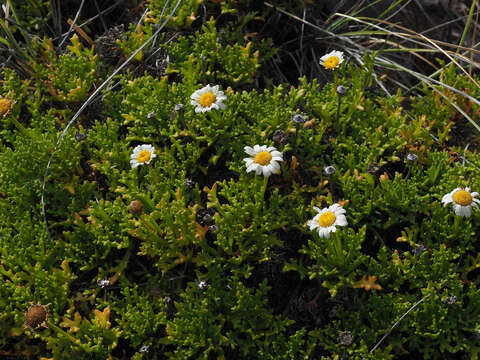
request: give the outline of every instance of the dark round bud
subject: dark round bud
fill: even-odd
[[[327,176],[331,176],[335,174],[336,172],[336,170],[334,166],[326,166],[324,169],[324,174]]]
[[[457,297],[454,295],[450,295],[445,298],[444,303],[448,305],[452,305],[456,303],[457,301]]]
[[[417,246],[413,251],[414,254],[418,256],[422,254],[426,249],[422,244],[421,244]]]
[[[378,173],[380,170],[380,168],[378,164],[377,163],[373,163],[369,165],[368,164],[367,171],[368,173],[373,174],[373,175]]]
[[[133,200],[130,204],[129,206],[131,214],[138,215],[142,212],[143,208],[143,205],[141,201],[139,200]]]
[[[202,218],[203,222],[206,223],[210,222],[212,220],[212,216],[211,214],[207,212],[207,213],[204,214]]]
[[[45,305],[33,305],[31,306],[30,306],[25,315],[25,325],[34,330],[40,327],[45,325],[45,322],[48,318],[48,313]]]
[[[281,130],[276,130],[273,134],[272,138],[275,143],[278,144],[282,144],[286,143],[287,139],[286,133]]]
[[[104,288],[110,285],[110,280],[108,279],[103,279],[98,281],[98,285],[102,288]]]
[[[295,123],[300,124],[301,124],[305,123],[306,119],[305,117],[299,114],[295,114],[292,119]]]
[[[187,189],[192,189],[194,187],[195,183],[192,179],[189,178],[185,179],[185,180],[184,184]]]
[[[347,331],[348,332],[341,332],[338,337],[338,344],[346,347],[351,345],[353,340],[352,334],[351,333]]]
[[[199,289],[203,291],[204,289],[205,291],[208,286],[207,282],[204,280],[200,280],[197,285]]]
[[[149,351],[149,347],[148,345],[144,345],[139,349],[139,353],[148,353]]]
[[[81,141],[85,140],[86,139],[86,135],[85,133],[77,132],[75,135],[75,139],[80,142]]]
[[[339,95],[345,95],[347,91],[347,90],[344,86],[340,85],[338,86],[337,86],[336,90]]]
[[[409,153],[408,155],[407,153],[406,159],[411,162],[415,162],[418,158],[418,155],[417,155],[413,153]]]

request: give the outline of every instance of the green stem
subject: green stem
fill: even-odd
[[[459,47],[457,49],[456,53],[458,54],[460,51],[460,47],[464,45],[463,44],[464,42],[472,20],[475,7],[476,3],[476,1],[472,1],[472,2],[467,20],[466,24],[465,25],[463,33],[459,43]]]
[[[11,116],[10,119],[15,126],[22,134],[23,135],[31,139],[36,143],[38,143],[38,142],[34,135],[30,134],[24,126],[13,116]]]
[[[268,183],[268,177],[263,177],[262,182],[260,185],[260,189],[259,193],[254,196],[255,200],[255,215],[258,215],[264,203],[265,199],[265,194]],[[257,175],[255,180],[256,184],[256,188],[258,189],[259,184],[259,180]],[[261,176],[263,175],[258,175]]]
[[[81,342],[73,336],[59,327],[55,324],[49,319],[47,322],[48,327],[57,333],[62,335],[66,338],[70,340],[71,342],[85,351],[89,351],[90,350],[84,346],[86,345],[81,344]]]
[[[335,254],[337,261],[338,264],[342,264],[343,266],[344,261],[343,256],[342,245],[340,237],[335,233],[334,236],[334,242]]]
[[[214,122],[216,128],[223,128],[224,123],[223,120],[222,114],[215,110],[211,110],[209,114],[210,114],[210,116]]]
[[[262,199],[264,199],[265,193],[268,183],[268,179],[269,179],[268,177],[264,177],[263,180],[262,189],[261,191],[262,195]]]
[[[296,128],[294,140],[294,147],[293,151],[296,155],[297,148],[297,144],[298,134],[300,127],[299,128],[299,123],[297,123],[295,124]]]
[[[454,228],[455,232],[457,231],[460,225],[460,223],[461,217],[457,215],[455,215],[454,222]]]

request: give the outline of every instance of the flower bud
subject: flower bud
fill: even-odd
[[[344,86],[340,85],[338,86],[337,86],[336,90],[339,95],[345,95],[347,93],[347,89]]]

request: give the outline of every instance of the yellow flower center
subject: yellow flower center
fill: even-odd
[[[150,151],[146,150],[142,150],[138,155],[137,157],[137,161],[141,163],[143,163],[149,161],[151,157],[151,155]]]
[[[318,220],[319,225],[322,227],[328,227],[334,224],[336,217],[334,213],[330,211],[327,211],[320,215],[320,216]]]
[[[6,98],[2,98],[1,100],[0,98],[0,114],[1,116],[5,115],[10,111],[12,106],[12,102],[11,100]]]
[[[455,203],[460,205],[462,206],[466,206],[471,204],[472,202],[472,198],[471,194],[467,191],[463,190],[458,190],[453,194],[452,198]]]
[[[262,151],[258,153],[257,153],[254,158],[254,162],[263,166],[269,164],[272,158],[272,155],[267,151]]]
[[[333,69],[337,67],[339,65],[340,59],[336,56],[332,56],[330,57],[324,61],[324,64],[325,68],[329,69]]]
[[[198,101],[199,104],[203,107],[208,107],[212,105],[216,100],[216,97],[214,93],[210,92],[205,92],[205,93],[201,95]]]

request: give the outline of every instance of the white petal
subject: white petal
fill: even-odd
[[[257,166],[255,170],[257,175],[261,175],[263,170],[263,167],[257,164]]]
[[[335,216],[341,216],[346,213],[346,210],[344,208],[340,207],[338,208],[336,208],[334,212]]]
[[[444,206],[448,204],[449,203],[453,202],[452,194],[450,193],[445,195],[444,195],[441,201],[444,205]]]
[[[346,218],[344,215],[341,215],[337,217],[334,225],[343,226],[349,225],[348,224]]]
[[[245,146],[244,149],[244,150],[248,155],[255,156],[256,154],[253,148],[249,146]]]
[[[268,177],[272,174],[268,166],[262,166],[262,168],[263,176]]]
[[[312,219],[307,222],[307,226],[308,226],[310,230],[313,230],[319,226],[318,221],[315,221],[315,219]]]
[[[322,228],[323,236],[323,237],[328,239],[329,237],[330,239],[330,231],[328,231],[328,228]]]
[[[330,208],[324,208],[320,210],[319,215],[320,215],[330,210],[328,209]]]
[[[246,171],[247,173],[252,171],[256,171],[258,174],[257,170],[258,166],[258,164],[257,164],[253,162],[254,163],[252,163],[247,167]]]
[[[456,204],[454,204],[454,206],[455,214],[459,216],[468,217],[471,215],[471,206],[463,206]]]
[[[317,229],[319,237],[321,238],[328,237],[326,236],[327,234],[324,230],[326,229],[322,227],[318,227],[318,231]]]
[[[277,162],[271,161],[269,165],[272,172],[275,173],[280,170],[280,166]]]
[[[255,153],[256,154],[261,151],[261,149],[259,145],[257,144],[253,146]]]
[[[248,167],[255,161],[251,158],[244,158],[243,161],[245,161],[245,165]]]

